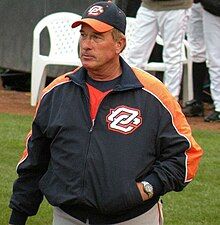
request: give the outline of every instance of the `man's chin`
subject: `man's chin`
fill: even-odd
[[[96,66],[94,64],[86,62],[82,62],[83,67],[86,69],[95,69]]]

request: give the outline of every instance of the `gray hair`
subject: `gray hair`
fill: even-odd
[[[115,42],[116,40],[116,42],[120,40],[122,38],[124,38],[126,41],[126,38],[124,34],[122,32],[115,28],[112,29],[112,35]],[[126,42],[121,51],[122,52],[125,48],[126,46]]]

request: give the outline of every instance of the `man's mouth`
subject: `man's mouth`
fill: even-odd
[[[89,54],[83,54],[82,53],[81,58],[85,60],[89,60],[94,59],[94,56]]]

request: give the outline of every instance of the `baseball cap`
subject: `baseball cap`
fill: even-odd
[[[93,4],[86,9],[82,16],[81,20],[77,21],[76,21],[72,24],[72,28],[74,28],[78,26],[84,24],[82,23],[87,24],[92,27],[92,28],[98,32],[103,33],[101,32],[106,32],[114,28],[118,29],[120,31],[124,34],[125,34],[126,24],[126,16],[125,14],[117,5],[110,1],[101,1]]]

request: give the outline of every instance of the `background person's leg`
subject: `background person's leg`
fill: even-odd
[[[165,64],[166,68],[164,75],[164,83],[173,96],[178,100],[180,92],[181,87],[182,75],[183,71],[182,54],[182,48],[183,40],[185,36],[186,28],[188,20],[188,14],[189,16],[188,10],[172,10],[168,11],[162,11],[158,12],[159,29],[161,33],[164,44],[163,51],[163,60]]]

